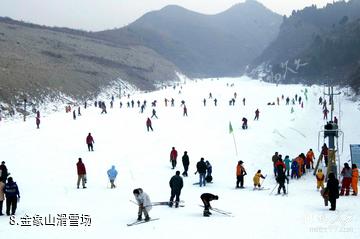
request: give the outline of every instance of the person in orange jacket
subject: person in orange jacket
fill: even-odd
[[[358,192],[358,188],[359,172],[356,164],[352,164],[352,181],[351,185],[353,190],[353,194],[351,195],[357,196]]]
[[[314,164],[313,166],[315,157],[313,150],[312,152],[312,148],[311,150],[310,148],[306,155],[307,167],[308,168],[310,168],[310,165],[313,170],[314,168]]]
[[[322,169],[318,169],[318,171],[316,175],[317,184],[317,188],[319,191],[320,187],[323,189],[324,189],[324,185],[325,177],[322,171]]]
[[[298,177],[300,178],[302,175],[302,170],[303,160],[300,156],[300,154],[295,160],[298,164]]]

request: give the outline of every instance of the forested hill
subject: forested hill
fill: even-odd
[[[226,76],[237,75],[241,74],[246,66],[260,54],[277,35],[282,20],[281,16],[271,11],[258,2],[251,0],[247,0],[246,2],[235,5],[231,8],[221,13],[214,15],[206,15],[187,10],[178,6],[168,6],[158,11],[149,12],[133,23],[123,28],[99,32],[96,33],[97,37],[117,43],[136,44],[145,46],[154,50],[179,67],[181,71],[190,76],[203,77]]]
[[[278,37],[264,51],[253,63],[248,73],[253,76],[261,76],[266,80],[286,83],[289,82],[322,83],[349,84],[357,90],[359,86],[360,58],[360,0],[352,0],[348,2],[341,1],[330,4],[323,8],[319,9],[315,6],[308,7],[300,11],[293,11],[292,15],[288,18],[284,17]]]

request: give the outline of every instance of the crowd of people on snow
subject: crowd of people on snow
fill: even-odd
[[[357,187],[359,174],[356,164],[352,164],[351,169],[348,163],[345,163],[341,173],[342,179],[340,193],[339,190],[339,182],[334,173],[325,174],[320,167],[316,173],[316,188],[321,191],[325,201],[325,206],[329,200],[331,206],[330,210],[336,210],[336,200],[341,196],[346,196],[350,194],[350,186],[353,191],[352,195],[356,196],[359,192]],[[298,179],[310,172],[314,170],[315,155],[312,149],[309,149],[306,154],[302,153],[292,159],[288,154],[284,158],[277,151],[272,157],[273,171],[278,187],[277,193],[280,194],[282,189],[284,195],[287,193],[285,183],[289,184],[290,179]],[[4,160],[0,166],[0,215],[2,215],[3,202],[6,197],[6,215],[15,215],[18,200],[20,199],[20,195],[18,187],[12,177],[7,177],[9,176]],[[144,192],[140,187],[133,190],[133,194],[139,207],[138,212],[138,220],[142,220],[143,214],[146,222],[150,220],[149,213],[152,207],[149,195]],[[183,179],[180,175],[180,171],[177,170],[170,180],[169,184],[171,191],[168,206],[171,207],[175,204],[175,208],[179,207],[181,191],[184,185]],[[199,181],[197,184],[201,187],[205,187],[207,183],[212,183],[213,179],[212,174],[212,165],[202,157],[196,164],[196,170],[195,174],[199,174]],[[235,188],[240,189],[244,188],[244,179],[247,174],[242,160],[238,160],[236,167],[236,179]],[[81,185],[85,190],[87,181],[85,164],[80,157],[76,165],[78,178],[77,181],[77,188]],[[207,217],[211,215],[210,209],[211,209],[210,201],[214,200],[218,200],[219,196],[209,193],[203,193],[200,197],[204,205],[203,215]],[[156,110],[157,100],[151,101],[152,115],[146,118],[146,128],[148,132],[153,130],[151,118],[159,119]],[[262,184],[267,176],[262,174],[261,169],[258,169],[253,177],[253,183],[254,189],[263,189]],[[140,100],[130,100],[130,94],[128,94],[126,104],[128,108],[134,108],[136,104],[140,109],[140,113],[144,113],[146,107],[147,101],[140,102]],[[111,190],[116,188],[115,181],[118,173],[113,164],[107,172]],[[188,152],[184,151],[182,158],[183,170],[182,177],[188,177],[190,161]],[[303,101],[302,97],[296,94],[294,98],[286,97],[282,94],[281,99],[284,100],[286,105],[299,103],[303,107]],[[170,158],[171,168],[175,169],[177,165],[178,152],[173,146],[170,152]],[[323,115],[323,119],[327,119],[328,110],[326,100],[321,97],[319,99],[319,105],[322,105]],[[323,144],[321,153],[326,168],[328,165],[328,149],[326,143]],[[89,132],[86,138],[88,151],[94,151],[94,138]],[[95,101],[93,106],[101,108],[101,114],[107,114],[106,102],[102,101]],[[204,98],[202,102],[205,108],[207,100],[213,100],[215,107],[219,103],[210,91],[208,99]],[[175,107],[175,102],[174,98],[169,99],[165,98],[164,103],[167,108],[169,102],[171,107]],[[182,100],[180,105],[183,110],[183,116],[187,116],[188,111],[184,100]],[[229,102],[229,106],[235,106],[237,93],[235,92]],[[248,121],[246,117],[242,117],[242,129],[248,129]],[[36,111],[36,125],[39,130],[40,125],[40,112]],[[80,105],[77,110],[73,110],[73,119],[81,115]],[[256,108],[254,120],[259,120],[260,110]],[[72,110],[69,104],[65,109],[67,114]],[[110,108],[113,108],[114,102],[113,95],[110,102]],[[276,97],[276,104],[280,105],[280,97]],[[335,116],[332,122],[336,124],[339,122]],[[242,101],[244,107],[246,103],[245,96]],[[122,101],[120,101],[120,108],[124,107]],[[87,109],[87,103],[86,101],[83,108]],[[269,102],[269,105],[275,105],[275,102]],[[306,93],[304,98],[307,99]]]

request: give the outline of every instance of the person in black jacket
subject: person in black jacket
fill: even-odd
[[[190,162],[189,161],[189,157],[187,153],[187,151],[185,151],[183,156],[182,157],[182,161],[184,169],[184,172],[181,174],[185,177],[189,176],[188,175],[187,171],[188,171],[189,166]]]
[[[199,183],[200,187],[202,186],[206,186],[205,176],[207,171],[207,166],[204,160],[204,158],[200,158],[202,159],[197,163],[196,168],[197,166],[197,171],[199,174]]]
[[[328,178],[326,190],[327,190],[329,199],[331,206],[332,207],[328,210],[335,211],[336,209],[336,199],[340,198],[339,197],[339,182],[336,178],[334,173],[329,173]]]
[[[6,198],[6,213],[9,217],[10,213],[10,208],[11,210],[11,215],[14,215],[16,211],[18,198],[20,199],[20,194],[16,182],[14,182],[12,177],[9,177],[4,189],[5,194]]]
[[[9,174],[8,171],[8,170],[5,164],[5,161],[2,161],[0,167],[0,180],[5,183],[6,183],[7,178]]]
[[[179,205],[181,190],[183,186],[183,180],[181,176],[180,175],[180,171],[176,171],[176,174],[170,179],[169,183],[171,190],[171,196],[169,202],[169,207],[172,207],[174,198],[175,196],[175,207],[177,208]]]
[[[278,190],[278,194],[280,194],[281,189],[283,189],[283,193],[286,194],[285,181],[286,179],[287,183],[288,184],[289,184],[289,180],[287,176],[285,174],[282,169],[282,167],[280,164],[279,169],[280,169],[282,170],[278,170],[278,176],[276,177],[276,181],[277,181],[279,185]]]
[[[208,210],[212,208],[210,204],[210,201],[214,200],[218,200],[218,196],[210,193],[203,193],[200,197],[204,205],[204,209],[203,214],[204,217],[209,217],[211,214],[212,213]]]

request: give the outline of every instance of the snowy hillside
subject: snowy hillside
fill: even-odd
[[[304,98],[305,87],[300,85],[275,85],[243,78],[231,79],[187,81],[184,85],[155,92],[130,95],[130,99],[122,98],[123,108],[119,107],[120,99],[115,99],[114,108],[109,108],[110,99],[104,99],[108,107],[108,114],[100,114],[100,109],[93,106],[93,101],[87,109],[82,109],[82,115],[73,120],[71,113],[60,112],[42,116],[40,129],[36,129],[35,118],[30,118],[25,122],[0,122],[0,142],[1,160],[5,161],[11,175],[19,186],[21,197],[15,217],[0,216],[0,235],[8,239],[45,238],[182,238],[337,238],[343,236],[354,239],[360,235],[360,197],[341,197],[337,203],[337,211],[331,213],[323,204],[323,200],[317,190],[315,177],[310,172],[298,180],[290,180],[288,196],[269,195],[276,184],[272,170],[271,158],[275,151],[292,158],[313,148],[316,159],[319,154],[319,148],[324,142],[321,137],[318,146],[318,134],[323,128],[324,123],[321,106],[317,104],[319,96],[323,96],[323,87],[307,87],[308,97],[302,109],[300,105],[285,105],[285,100],[280,100],[280,105],[266,105],[282,95],[292,98],[297,94]],[[164,206],[154,206],[149,215],[160,220],[130,227],[125,225],[137,219],[137,206],[131,202],[133,189],[140,187],[148,194],[153,202],[169,200],[170,195],[169,180],[175,173],[169,161],[170,147],[175,147],[179,154],[176,170],[183,171],[181,160],[184,151],[188,152],[190,159],[189,177],[184,178],[184,186],[180,199],[185,201],[185,207],[171,208]],[[339,125],[345,136],[344,148],[341,157],[342,163],[350,160],[349,144],[359,143],[360,133],[356,128],[360,114],[355,103],[347,101],[342,95],[335,99],[335,114],[339,119]],[[219,201],[213,201],[211,206],[232,212],[233,217],[215,213],[209,218],[203,217],[200,196],[204,191],[219,195]],[[198,175],[194,175],[197,163],[202,156],[213,165],[213,183],[202,187],[192,184],[198,181]],[[84,215],[92,220],[90,225],[70,226],[70,221],[65,225],[59,226],[58,213],[68,218],[70,214]],[[76,164],[79,157],[83,159],[87,172],[87,189],[76,189]],[[245,178],[245,189],[235,191],[236,175],[236,165],[239,160],[244,161],[244,166],[248,174]],[[271,190],[253,191],[252,178],[258,169],[268,176],[263,185]],[[116,182],[117,188],[110,190],[106,172],[114,164],[119,172]],[[156,111],[159,119],[152,118],[154,131],[147,132],[145,123],[152,110],[151,103],[157,99]],[[143,115],[135,103],[135,108],[127,108],[126,102],[132,100],[148,101]],[[94,152],[88,152],[85,139],[90,131],[94,138]],[[175,107],[165,106],[164,98],[175,98]],[[245,116],[248,120],[249,130],[241,130],[241,120]],[[184,116],[181,100],[185,101],[188,111],[188,117]],[[49,216],[55,220],[55,225],[44,225]],[[235,106],[228,106],[236,91],[237,95]],[[259,121],[253,121],[257,107],[260,112]],[[234,129],[234,137],[229,132],[229,121]],[[215,107],[213,99],[209,99],[209,92],[219,103]],[[43,225],[35,225],[40,216]],[[341,100],[341,114],[339,115],[339,102]],[[245,96],[247,105],[241,104]],[[202,102],[207,98],[206,107]],[[238,156],[234,145],[235,138]]]

